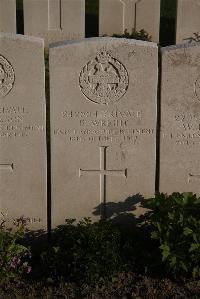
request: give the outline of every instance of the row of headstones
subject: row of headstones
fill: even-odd
[[[42,39],[10,34],[0,34],[0,208],[0,213],[9,219],[25,216],[32,229],[46,228],[47,214],[51,206],[53,227],[64,222],[65,218],[81,218],[87,216],[97,219],[101,216],[133,211],[136,204],[143,197],[153,197],[155,190],[156,155],[156,140],[158,124],[157,115],[158,65],[158,49],[156,44],[132,40],[108,38],[94,38],[71,42],[66,42],[50,47],[50,99],[51,121],[51,204],[47,199],[47,171],[45,77],[44,56],[44,43]],[[161,111],[160,154],[160,191],[170,193],[176,191],[182,192],[189,191],[200,193],[200,150],[200,43],[191,45],[185,44],[162,49]],[[140,209],[136,209],[135,213],[141,213]]]
[[[25,34],[44,38],[46,46],[53,42],[70,39],[77,39],[84,38],[85,34],[85,0],[23,0],[24,10],[24,30]],[[154,42],[159,42],[160,5],[160,0],[99,0],[99,36],[106,35],[111,36],[114,34],[123,34],[126,28],[131,33],[133,28],[139,32],[142,28],[151,35]],[[200,24],[200,0],[178,0],[176,42],[180,43],[195,36],[192,33],[199,32]],[[11,32],[16,33],[16,0],[0,0],[0,32]]]
[[[23,0],[24,18],[24,31],[25,35],[40,37],[45,38],[45,44],[47,47],[50,43],[64,40],[85,38],[85,0]],[[140,30],[145,28],[152,37],[154,41],[158,42],[159,38],[160,0],[99,0],[99,35],[102,36],[104,35],[123,34],[126,28],[130,33],[133,28]],[[0,31],[16,33],[16,0],[0,0],[0,27]]]

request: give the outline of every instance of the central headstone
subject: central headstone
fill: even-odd
[[[24,0],[24,30],[25,34],[44,38],[46,47],[53,42],[64,40],[79,39],[85,37],[85,0]]]
[[[155,146],[157,82],[158,71],[157,66],[157,48],[156,44],[139,41],[107,38],[93,38],[78,42],[61,43],[50,47],[51,101],[52,183],[52,216],[53,226],[64,223],[65,218],[100,217],[104,217],[111,212],[113,205],[118,208],[118,212],[134,210],[134,206],[141,197],[154,195],[155,175]]]

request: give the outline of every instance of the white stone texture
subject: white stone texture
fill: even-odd
[[[30,35],[41,37],[45,39],[45,46],[49,46],[49,44],[55,42],[65,40],[77,39],[84,38],[85,34],[85,0],[24,0],[24,28],[25,34]]]
[[[11,33],[16,33],[16,0],[0,0],[0,32]]]
[[[42,39],[34,38],[11,34],[0,34],[0,219],[3,215],[9,221],[5,224],[12,225],[12,219],[16,219],[23,216],[27,219],[28,228],[36,230],[46,228],[46,156],[45,101],[44,44]]]
[[[127,30],[130,34],[133,29],[139,31],[143,29],[147,32],[152,36],[152,41],[159,42],[160,13],[160,0],[99,0],[99,36],[107,35],[111,36],[114,34],[123,34]]]
[[[195,38],[194,32],[195,33],[200,34],[200,0],[177,0],[177,10],[176,31],[176,44],[182,43],[185,42],[189,42],[193,39]]]
[[[154,196],[155,176],[155,158],[157,83],[158,70],[157,57],[158,50],[156,44],[132,40],[105,38],[93,38],[81,41],[60,43],[50,47],[50,88],[51,98],[52,186],[52,220],[53,226],[64,223],[65,218],[75,218],[90,217],[94,220],[99,218],[106,211],[107,216],[115,215],[116,211],[125,212],[131,212],[141,199],[139,193],[145,197]]]
[[[200,194],[200,131],[200,46],[198,43],[193,45],[185,44],[178,46],[167,47],[162,49],[162,69],[161,102],[161,127],[160,170],[160,191],[169,193],[176,192],[192,192]]]

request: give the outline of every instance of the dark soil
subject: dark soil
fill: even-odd
[[[181,298],[196,299],[200,299],[200,285],[195,281],[174,282],[168,279],[161,279],[161,280],[131,273],[121,273],[113,282],[101,283],[94,287],[84,284],[78,284],[66,282],[64,281],[56,282],[49,278],[46,282],[16,282],[0,284],[0,299],[12,299],[19,298],[26,299],[33,298],[42,299],[40,298],[50,299],[65,298],[70,299],[74,298],[79,299],[127,299],[131,298],[140,299],[168,299],[176,299]]]

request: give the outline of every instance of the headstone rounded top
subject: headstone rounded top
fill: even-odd
[[[44,39],[40,38],[41,37],[36,37],[25,35],[10,33],[8,33],[0,32],[0,39],[3,39],[17,41],[21,41],[33,43],[38,43],[42,44],[43,47],[44,45]]]
[[[189,43],[181,43],[176,45],[172,45],[164,47],[161,47],[161,51],[162,53],[172,51],[177,51],[183,49],[187,50],[188,49],[193,48],[200,47],[200,43],[198,42],[194,42],[196,41]]]
[[[148,47],[153,47],[158,48],[157,44],[153,42],[139,40],[122,38],[110,37],[89,37],[91,38],[87,38],[76,40],[69,40],[52,43],[49,46],[50,49],[59,48],[65,47],[66,46],[90,43],[96,43],[109,44],[109,42],[112,46],[114,43],[118,44],[127,43],[130,45],[134,45]]]

